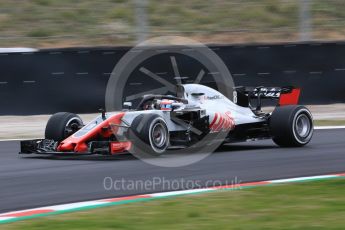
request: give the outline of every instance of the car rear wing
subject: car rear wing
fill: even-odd
[[[278,105],[282,106],[287,105],[294,105],[298,104],[299,100],[300,92],[300,88],[296,88],[292,86],[278,87],[265,87],[261,86],[257,87],[248,87],[240,86],[234,88],[234,95],[233,101],[238,105],[247,107],[250,106],[251,99],[257,99],[257,109],[261,109],[261,99],[273,99],[278,100]]]

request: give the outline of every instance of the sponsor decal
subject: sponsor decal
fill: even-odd
[[[218,100],[223,99],[223,96],[219,95],[216,95],[212,96],[205,96],[205,99],[208,100]]]
[[[261,96],[268,97],[279,98],[281,93],[280,94],[280,89],[278,88],[262,88],[258,90],[256,88],[254,91],[254,96],[258,96],[258,94],[263,95]]]
[[[217,112],[214,117],[209,127],[210,127],[210,132],[214,132],[229,131],[234,129],[235,127],[235,122],[233,117],[230,111],[228,111],[224,113],[225,114]]]

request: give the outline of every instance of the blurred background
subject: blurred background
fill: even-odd
[[[189,37],[205,43],[249,43],[298,41],[317,40],[345,40],[345,2],[341,0],[218,0],[211,1],[201,0],[97,0],[4,0],[0,0],[0,47],[10,47],[21,46],[42,48],[53,47],[114,45],[131,45],[150,37],[166,35],[177,35]]]
[[[69,111],[77,113],[92,113],[104,106],[104,96],[107,83],[113,69],[130,47],[149,38],[166,35],[187,37],[206,44],[219,56],[231,73],[236,85],[255,86],[281,86],[292,85],[304,88],[300,103],[317,105],[324,104],[345,103],[345,59],[345,1],[336,0],[201,0],[63,0],[0,0],[0,98],[10,98],[6,100],[0,100],[0,115],[26,115],[49,114],[61,111]],[[192,83],[201,71],[200,63],[188,59],[171,51],[143,62],[146,68],[175,84],[174,71],[172,67],[171,56],[175,57],[181,75],[190,77]],[[126,84],[127,96],[143,93],[161,86],[160,82],[150,79],[136,68],[132,73]],[[204,79],[204,84],[212,82],[213,75],[209,73]],[[6,49],[6,47],[18,47],[19,49]],[[86,95],[84,89],[92,89]],[[30,47],[35,49],[23,49],[19,47]],[[182,49],[181,53],[190,51]],[[12,93],[19,90],[19,94]]]

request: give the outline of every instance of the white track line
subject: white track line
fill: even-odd
[[[332,129],[345,129],[345,126],[317,126],[313,129],[319,130]]]

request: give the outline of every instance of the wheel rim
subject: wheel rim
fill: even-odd
[[[166,143],[167,137],[167,133],[165,128],[163,124],[161,123],[156,123],[153,127],[152,129],[151,136],[152,143],[158,148],[164,148]]]
[[[310,120],[306,114],[301,114],[296,118],[295,127],[295,128],[297,135],[303,138],[307,138],[310,133],[311,128],[311,124]]]
[[[82,120],[77,117],[75,117],[71,119],[66,123],[65,130],[65,136],[67,136],[71,135],[77,131],[78,131],[80,126],[83,125]]]

